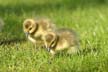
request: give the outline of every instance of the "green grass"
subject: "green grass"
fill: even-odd
[[[108,1],[106,0],[53,0],[7,0],[9,1],[4,0],[0,0],[0,17],[3,19],[5,24],[3,29],[0,33],[0,72],[108,72],[108,46],[107,48],[108,40],[107,42],[108,36]],[[81,49],[81,53],[78,55],[73,56],[61,55],[56,56],[53,60],[52,59],[50,64],[49,62],[49,57],[50,57],[49,53],[45,50],[40,48],[39,52],[34,48],[32,44],[25,39],[25,35],[24,35],[22,27],[22,23],[25,18],[30,18],[34,17],[47,17],[51,19],[56,25],[59,28],[63,27],[70,28],[74,29],[79,35],[81,42],[81,46],[80,44]]]

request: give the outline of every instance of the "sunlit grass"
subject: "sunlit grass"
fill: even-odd
[[[48,0],[38,0],[34,2],[34,0],[15,0],[17,1],[10,0],[6,1],[0,0],[0,15],[3,20],[5,24],[3,29],[1,33],[0,34],[0,72],[17,72],[15,71],[22,72],[107,72],[108,70],[108,47],[107,49],[108,40],[107,42],[108,36],[108,20],[107,22],[108,16],[108,9],[107,0],[87,0],[89,1],[83,0],[84,1],[76,0],[54,0],[56,1]],[[80,39],[80,47],[81,49],[79,54],[74,56],[61,55],[57,55],[53,60],[50,60],[50,56],[48,52],[44,49],[40,48],[38,51],[30,42],[27,41],[22,28],[22,23],[25,18],[30,18],[39,17],[47,17],[51,19],[56,25],[59,28],[65,27],[74,29],[78,34]]]

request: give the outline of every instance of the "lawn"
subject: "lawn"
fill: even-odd
[[[108,72],[108,46],[107,48],[108,40],[107,42],[108,36],[108,1],[106,0],[0,0],[0,17],[4,22],[4,26],[1,32],[0,33],[0,72]],[[53,60],[50,60],[50,56],[48,52],[45,49],[39,48],[39,50],[35,49],[31,42],[28,41],[25,36],[22,28],[22,24],[25,18],[34,18],[38,17],[46,17],[51,19],[56,25],[59,28],[65,27],[66,28],[71,28],[75,30],[78,34],[80,39],[80,52],[78,55],[70,56],[58,54]]]

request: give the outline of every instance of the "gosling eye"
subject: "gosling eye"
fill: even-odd
[[[29,28],[30,31],[32,28]]]

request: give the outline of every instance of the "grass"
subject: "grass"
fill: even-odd
[[[107,49],[108,40],[107,42],[108,36],[108,20],[107,22],[108,16],[108,1],[106,0],[53,0],[55,1],[49,0],[22,0],[10,0],[6,1],[4,0],[0,0],[0,15],[3,20],[5,24],[3,29],[0,33],[0,72],[108,72],[108,47]],[[74,29],[79,35],[81,42],[81,53],[78,55],[72,56],[60,55],[56,56],[49,64],[49,53],[43,49],[41,49],[38,51],[34,48],[32,44],[26,40],[22,27],[22,23],[25,18],[31,18],[34,17],[47,17],[51,19],[57,26],[59,28],[63,27],[70,28]]]

